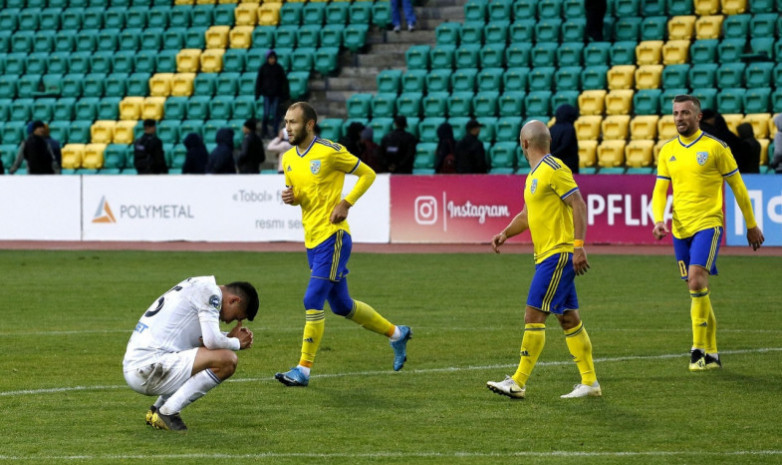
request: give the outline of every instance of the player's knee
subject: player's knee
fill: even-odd
[[[329,305],[333,313],[340,316],[347,316],[352,311],[354,304],[353,299],[349,298],[339,297],[341,298],[329,298]]]
[[[320,296],[315,293],[307,292],[304,297],[303,302],[305,309],[310,310],[321,310],[323,307],[323,300]]]
[[[228,350],[222,350],[218,362],[220,375],[219,375],[222,380],[226,379],[231,376],[235,373],[238,362],[238,358],[236,354],[232,351]]]

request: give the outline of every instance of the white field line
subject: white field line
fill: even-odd
[[[371,376],[386,375],[443,373],[465,371],[475,371],[508,368],[514,368],[517,364],[500,364],[496,365],[451,367],[405,370],[399,373],[386,370],[339,373],[312,375],[314,379],[349,377],[356,376]],[[10,391],[0,391],[0,397],[7,397],[81,391],[94,391],[103,390],[126,389],[127,385],[95,385],[93,386],[80,386]],[[643,356],[628,356],[604,358],[596,358],[594,363],[604,363],[646,360],[661,360],[687,357],[687,354],[678,353]],[[759,353],[778,352],[782,351],[782,347],[749,349],[726,351],[720,351],[724,355],[738,355]],[[274,380],[271,376],[267,378],[250,378],[230,379],[225,382],[269,382]],[[571,365],[573,361],[555,361],[547,362],[538,362],[535,366],[548,366]]]

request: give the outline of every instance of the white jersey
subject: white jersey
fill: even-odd
[[[219,316],[223,298],[222,293],[213,276],[188,278],[172,288],[155,301],[141,317],[129,341],[123,363],[123,370],[135,369],[152,363],[163,354],[178,352],[203,346],[212,349],[224,349],[240,350],[239,338],[228,338],[220,331]]]

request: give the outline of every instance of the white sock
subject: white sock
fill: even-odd
[[[187,406],[203,396],[210,390],[218,385],[221,381],[210,369],[206,369],[192,376],[174,393],[169,398],[159,409],[160,413],[167,415],[178,413]]]
[[[301,365],[297,365],[297,367],[304,375],[309,377],[310,375],[311,368],[310,367],[306,367]]]
[[[162,395],[158,397],[154,404],[153,404],[155,408],[160,409],[160,408],[168,399],[171,395],[167,395]]]
[[[401,332],[398,326],[395,326],[394,332],[393,335],[389,338],[391,342],[395,342],[401,339]]]

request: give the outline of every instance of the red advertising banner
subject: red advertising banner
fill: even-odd
[[[523,207],[523,190],[526,177],[519,175],[438,175],[432,176],[391,176],[391,243],[489,243],[494,234],[502,230]],[[576,180],[587,205],[588,219],[587,242],[605,244],[661,244],[670,246],[670,239],[656,242],[651,233],[654,224],[651,211],[651,198],[655,179],[654,175],[577,175]],[[529,232],[511,240],[530,243]]]

